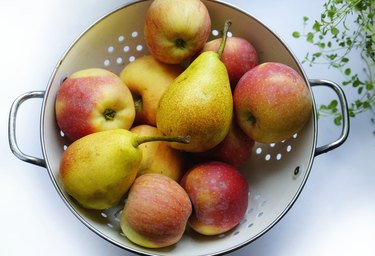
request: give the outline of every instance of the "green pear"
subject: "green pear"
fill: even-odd
[[[66,192],[70,195],[82,206],[86,208],[99,210],[108,208],[119,202],[135,180],[142,157],[142,151],[138,146],[143,143],[153,141],[174,141],[184,143],[188,143],[188,138],[184,137],[148,136],[141,136],[124,129],[114,129],[95,133],[85,136],[75,141],[67,147],[62,156],[60,164],[60,178]]]
[[[219,144],[226,136],[229,130],[232,120],[233,110],[233,102],[230,84],[226,67],[220,59],[225,46],[228,30],[230,25],[230,21],[226,21],[223,33],[223,39],[219,48],[218,52],[211,51],[203,52],[188,66],[186,70],[179,75],[167,89],[160,100],[156,118],[157,128],[164,134],[168,136],[175,136],[178,134],[182,136],[190,136],[190,144],[169,143],[171,147],[190,152],[200,152],[208,150]]]

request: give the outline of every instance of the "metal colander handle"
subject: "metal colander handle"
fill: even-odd
[[[16,136],[16,119],[18,110],[22,103],[27,100],[33,98],[43,98],[45,93],[44,91],[31,91],[23,94],[16,98],[11,106],[9,115],[8,126],[8,136],[10,148],[14,155],[23,161],[43,167],[46,167],[46,163],[44,159],[39,158],[28,155],[22,152],[18,146]]]
[[[327,86],[333,90],[337,95],[340,103],[342,118],[342,129],[341,134],[337,140],[333,142],[316,148],[315,152],[315,156],[317,156],[321,154],[326,153],[338,147],[343,144],[346,140],[348,136],[349,132],[349,116],[348,105],[345,94],[341,87],[337,84],[333,82],[328,80],[315,79],[311,79],[309,80],[310,86]]]

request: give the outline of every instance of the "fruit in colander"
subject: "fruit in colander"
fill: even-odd
[[[247,72],[240,80],[235,88],[233,97],[234,103],[235,115],[241,128],[249,137],[258,142],[265,143],[276,143],[288,139],[303,128],[312,115],[312,98],[308,86],[302,77],[293,69],[285,64],[272,62],[267,62],[259,65]]]
[[[124,207],[121,217],[121,228],[126,237],[133,242],[139,245],[150,248],[159,248],[168,246],[177,243],[181,238],[185,230],[187,222],[192,210],[192,206],[189,197],[182,187],[175,181],[168,177],[161,174],[149,173],[141,176],[137,178],[129,192],[128,198]]]
[[[154,0],[151,4],[146,14],[144,30],[145,41],[150,51],[154,57],[160,61],[171,64],[181,63],[191,57],[202,49],[210,34],[211,30],[211,20],[206,6],[199,0]]]
[[[65,79],[59,89],[56,96],[55,107],[56,120],[59,127],[68,138],[73,141],[91,133],[113,129],[128,129],[132,126],[135,116],[135,112],[134,103],[130,91],[117,75],[107,70],[100,68],[89,68],[80,70],[75,72]]]
[[[248,204],[248,183],[241,173],[231,166],[222,162],[217,161],[215,162],[209,162],[197,165],[188,171],[183,177],[180,183],[191,199],[193,207],[193,212],[188,222],[191,228],[201,234],[208,235],[215,235],[223,233],[235,227],[244,217]]]

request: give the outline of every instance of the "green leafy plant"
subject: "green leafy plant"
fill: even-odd
[[[349,113],[352,118],[359,114],[366,111],[372,111],[374,114],[375,100],[375,30],[374,26],[375,12],[375,0],[328,0],[323,6],[323,11],[319,19],[315,20],[311,26],[309,17],[303,17],[304,27],[302,32],[296,31],[292,34],[294,38],[303,38],[309,43],[313,44],[318,49],[314,52],[308,52],[301,63],[309,63],[310,66],[319,64],[328,65],[328,67],[340,70],[343,76],[342,86],[346,87],[351,86],[357,91],[358,97],[352,102],[350,102]],[[335,124],[340,125],[342,118],[341,114],[338,110],[338,104],[337,100],[332,100],[329,104],[319,106],[319,116],[333,116]],[[360,54],[364,67],[363,72],[355,72],[351,63],[354,54]]]

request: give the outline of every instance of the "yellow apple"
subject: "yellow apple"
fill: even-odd
[[[150,55],[147,55],[136,59],[134,62],[129,63],[120,73],[120,77],[125,84],[127,85],[131,92],[135,103],[136,114],[135,123],[138,124],[147,124],[155,126],[156,124],[156,111],[161,97],[164,93],[166,89],[183,70],[182,66],[165,64],[158,61]]]
[[[142,160],[139,168],[137,174],[138,176],[142,175],[146,173],[157,173],[162,174],[171,178],[176,181],[179,181],[185,171],[184,167],[185,163],[185,156],[183,152],[172,148],[165,142],[156,141],[139,145],[139,147],[142,151]],[[157,128],[149,125],[140,125],[132,128],[131,127],[131,131],[139,135],[146,136],[161,136],[162,134]]]
[[[174,64],[180,63],[192,57],[202,49],[210,34],[211,30],[211,21],[209,13],[202,1],[198,0],[154,0],[147,11],[144,29],[145,41],[152,55],[160,61],[167,63]]]

